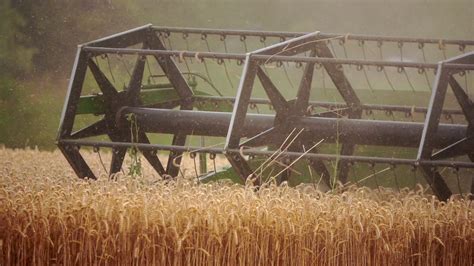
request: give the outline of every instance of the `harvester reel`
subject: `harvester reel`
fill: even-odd
[[[138,149],[159,175],[164,178],[177,177],[184,152],[199,153],[201,175],[207,172],[205,154],[224,154],[236,175],[244,182],[250,179],[256,184],[268,181],[262,173],[272,162],[279,165],[276,176],[280,183],[312,172],[329,187],[341,184],[357,183],[389,171],[396,177],[395,168],[399,165],[407,167],[414,173],[421,171],[434,194],[445,201],[453,194],[442,174],[445,168],[452,168],[459,178],[459,171],[474,168],[474,107],[468,91],[473,79],[469,74],[474,68],[474,40],[445,40],[344,34],[280,32],[155,27],[148,25],[79,46],[68,90],[57,141],[59,147],[79,178],[97,178],[78,150],[83,146],[111,148],[113,152],[109,172],[111,176],[121,170],[127,149]],[[426,106],[410,105],[403,98],[400,104],[365,103],[361,99],[371,92],[374,96],[395,93],[415,99],[423,94],[430,95]],[[392,147],[412,151],[412,158],[379,155],[380,147]],[[77,128],[76,118],[83,115],[100,116],[99,120]],[[172,134],[171,145],[156,143],[150,134]],[[223,147],[205,146],[205,136],[225,139]],[[386,59],[384,45],[396,48],[401,60]],[[428,63],[428,47],[436,47],[443,58]],[[388,89],[378,90],[372,74],[384,80]],[[189,136],[201,136],[201,146],[188,146]],[[361,164],[368,176],[357,181],[355,169]],[[166,78],[165,83],[143,84],[143,80],[153,80],[157,77]],[[166,164],[160,161],[158,151],[170,152]],[[343,102],[320,100],[328,92]],[[101,93],[88,96],[87,87],[95,85]],[[397,85],[403,79],[410,90],[397,91]],[[364,146],[374,156],[359,155]],[[133,66],[128,70],[125,57],[133,59]],[[256,163],[256,157],[264,159],[265,167]],[[460,108],[445,108],[445,101],[455,105]],[[413,45],[423,57],[408,50]],[[220,174],[215,171],[207,174],[210,179]],[[366,90],[355,89],[365,82]],[[376,165],[384,165],[384,169],[376,171]],[[412,72],[422,77],[414,80]],[[107,136],[111,141],[103,141],[102,136]],[[370,52],[379,57],[370,59]],[[428,90],[419,89],[424,83]],[[296,165],[303,165],[304,173]],[[430,73],[436,73],[431,82]],[[122,81],[124,89],[119,90]],[[328,84],[334,85],[329,91]]]

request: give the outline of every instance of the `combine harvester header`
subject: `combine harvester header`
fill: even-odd
[[[182,156],[186,152],[200,163],[201,181],[239,177],[242,183],[251,179],[257,185],[269,178],[294,184],[317,181],[333,188],[337,182],[343,185],[375,182],[376,186],[396,186],[426,182],[438,199],[447,200],[456,189],[462,194],[462,183],[472,182],[474,163],[474,106],[470,98],[474,84],[474,41],[374,36],[347,34],[279,32],[158,27],[148,25],[84,44],[79,46],[71,77],[57,140],[58,146],[79,178],[97,178],[79,151],[82,146],[113,149],[109,174],[120,172],[127,149],[138,149],[162,178],[171,178],[179,175]],[[225,155],[232,168],[207,172],[207,153],[212,161],[219,154]],[[166,152],[170,155],[165,163],[160,160],[156,152]],[[417,180],[419,174],[424,180]]]

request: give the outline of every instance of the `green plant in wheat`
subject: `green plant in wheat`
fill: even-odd
[[[331,178],[330,176],[330,182],[329,186],[331,190],[334,190],[336,188],[337,184],[338,171],[340,162],[340,157],[338,152],[337,155],[333,168],[333,173]],[[335,143],[336,147],[335,146],[336,151],[340,151],[340,141],[339,122],[339,118],[336,122],[337,131],[336,134],[336,139]]]
[[[133,145],[132,146],[128,151],[128,154],[131,160],[128,170],[129,170],[128,175],[132,177],[142,176],[142,168],[140,152],[137,146]],[[128,114],[127,119],[130,123],[131,139],[131,143],[137,143],[138,141],[138,132],[139,128],[137,122],[135,114]]]

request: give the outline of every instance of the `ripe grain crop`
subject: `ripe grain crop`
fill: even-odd
[[[440,202],[430,195],[423,195],[422,190],[394,192],[388,189],[374,191],[363,188],[354,188],[342,193],[321,193],[309,185],[295,188],[270,186],[257,191],[242,186],[217,183],[197,185],[192,178],[164,183],[160,181],[145,168],[145,177],[132,178],[121,175],[117,181],[110,181],[103,176],[97,181],[86,181],[77,179],[59,152],[43,152],[32,150],[12,150],[0,148],[0,240],[0,265],[255,265],[472,265],[474,258],[474,222],[473,205],[470,201],[461,199]],[[97,161],[95,154],[86,152],[87,161]],[[97,162],[94,169],[100,171],[101,167]]]

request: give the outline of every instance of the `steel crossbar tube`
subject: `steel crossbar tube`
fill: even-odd
[[[425,107],[394,105],[364,104],[360,104],[361,108],[364,110],[369,110],[386,111],[411,113],[412,111],[418,113],[427,113],[427,108]],[[235,98],[231,97],[205,96],[196,95],[192,97],[196,101],[200,101],[231,102],[235,102]],[[312,101],[308,103],[314,107],[333,108],[346,108],[347,104],[340,102],[330,102]],[[251,98],[249,103],[256,104],[271,104],[270,100],[262,98]],[[443,109],[443,114],[459,115],[463,115],[462,110],[454,109]]]
[[[257,55],[266,55],[271,54],[269,55],[284,53],[280,55],[291,55],[300,53],[312,49],[306,46],[314,46],[314,42],[322,42],[319,38],[319,32],[313,32],[281,42],[270,45],[256,50],[251,53]]]
[[[281,37],[290,38],[297,37],[308,33],[298,32],[276,31],[267,31],[245,30],[219,29],[201,28],[179,27],[172,27],[152,26],[152,29],[158,32],[171,33],[180,33],[197,34],[218,35],[222,36],[223,35],[228,36],[226,35],[233,36],[250,36],[259,37],[263,36],[268,37]]]
[[[151,29],[152,24],[148,24],[143,26],[139,27],[115,34],[102,38],[89,42],[82,44],[84,46],[114,47],[117,45],[120,47],[126,47],[138,43],[142,42],[145,38],[145,33]]]
[[[323,139],[330,142],[350,140],[362,145],[372,145],[406,147],[418,147],[423,129],[423,123],[391,121],[310,117],[291,118],[292,124],[287,126],[291,128],[305,128],[304,137],[316,141]],[[179,130],[189,135],[194,135],[226,137],[231,118],[231,113],[221,112],[189,111],[132,107],[122,108],[120,116],[129,113],[134,113],[141,128],[147,132],[171,134]],[[242,137],[252,137],[274,126],[275,115],[247,114],[245,118],[242,130]],[[433,138],[438,149],[462,139],[466,136],[467,126],[454,124],[441,124]]]
[[[81,140],[61,139],[57,142],[62,145],[69,146],[103,147],[110,148],[124,148],[135,147],[144,150],[157,150],[183,152],[208,153],[216,154],[235,153],[240,153],[241,151],[236,149],[231,149],[203,147],[166,145],[142,143],[122,142],[95,141]],[[441,160],[437,161],[425,160],[418,161],[411,159],[380,157],[358,156],[349,156],[329,154],[322,154],[308,153],[303,156],[308,159],[314,159],[334,161],[336,160],[341,161],[368,163],[379,163],[393,165],[407,165],[418,166],[423,165],[435,167],[469,168],[474,168],[474,163],[461,161],[451,161]],[[269,156],[275,153],[272,151],[268,151],[252,149],[244,149],[242,152],[246,155],[262,155]],[[300,152],[282,152],[282,156],[286,156],[292,158],[297,158],[304,154]]]
[[[233,53],[204,52],[189,51],[169,50],[156,50],[146,49],[124,48],[114,48],[98,47],[94,47],[86,46],[83,51],[89,52],[95,55],[106,54],[129,55],[144,55],[167,56],[178,56],[195,58],[196,57],[203,58],[220,59],[224,59],[245,60],[245,54]]]
[[[179,27],[172,27],[152,26],[151,28],[157,32],[174,33],[202,34],[213,35],[217,35],[252,36],[259,37],[263,36],[268,37],[281,37],[290,38],[297,37],[310,33],[308,32],[298,32],[276,31],[266,31],[244,30],[218,29],[201,28]],[[364,35],[358,34],[349,34],[345,33],[341,34],[333,33],[326,33],[322,32],[318,35],[322,38],[346,38],[350,40],[380,41],[385,42],[402,42],[421,43],[425,43],[459,45],[474,45],[474,41],[468,40],[445,39],[425,38],[397,37],[393,36]]]
[[[277,61],[292,62],[321,63],[319,64],[327,63],[345,65],[364,65],[371,66],[394,67],[414,68],[435,69],[437,68],[437,63],[425,63],[407,62],[387,61],[365,60],[330,58],[307,57],[297,56],[284,56],[262,55],[252,55],[252,58],[259,61],[268,63]],[[99,55],[105,53],[109,54],[128,55],[145,55],[186,57],[191,58],[199,57],[200,58],[223,59],[245,60],[246,54],[228,53],[204,52],[169,50],[153,50],[143,49],[121,48],[87,47],[84,47],[84,51],[89,52],[95,55]],[[469,70],[474,69],[474,65],[462,64],[447,63],[444,65],[448,68]]]
[[[467,64],[451,63],[447,63],[443,65],[448,69],[457,70],[474,70],[474,64]]]
[[[254,55],[252,58],[261,62],[269,63],[279,61],[285,62],[320,63],[327,63],[345,65],[362,65],[373,66],[394,67],[413,68],[436,69],[438,64],[436,63],[423,63],[411,62],[391,61],[369,60],[344,59],[336,58],[307,57],[298,56],[259,55]],[[474,69],[474,65],[462,64],[446,63],[445,66],[452,69],[464,69],[469,70]]]

